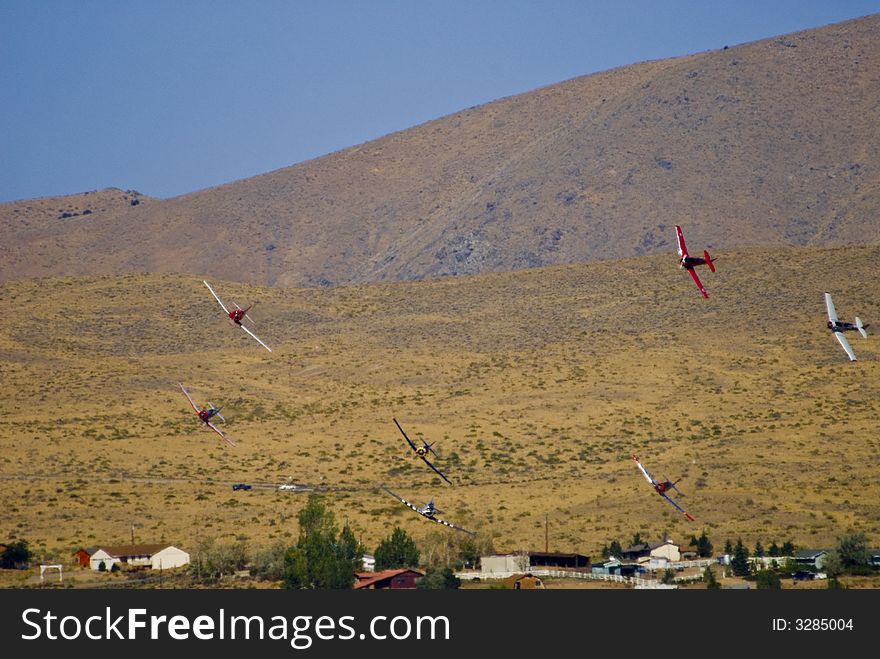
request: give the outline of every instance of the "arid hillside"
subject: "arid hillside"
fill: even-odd
[[[874,547],[880,540],[880,440],[876,435],[880,413],[880,280],[876,277],[880,247],[721,251],[716,274],[703,274],[711,298],[705,301],[668,255],[465,277],[320,289],[255,288],[213,279],[219,294],[243,304],[256,300],[254,328],[275,352],[269,353],[227,322],[199,278],[175,275],[34,279],[0,285],[8,313],[0,329],[0,479],[8,496],[0,517],[0,538],[25,537],[38,550],[64,559],[79,546],[128,542],[133,527],[140,542],[170,541],[191,549],[208,536],[224,542],[242,536],[255,547],[296,538],[296,516],[306,494],[276,489],[289,480],[325,490],[339,521],[350,523],[370,549],[398,523],[423,544],[431,534],[454,533],[419,518],[375,487],[381,483],[418,504],[433,497],[446,518],[476,531],[499,551],[543,547],[547,516],[551,549],[593,554],[612,539],[671,537],[680,542],[705,529],[718,549],[726,538],[825,547],[847,530],[864,531]],[[824,290],[832,291],[842,320],[858,315],[871,326],[868,340],[850,335],[860,361],[851,363],[825,326]],[[635,451],[655,476],[681,477],[682,504],[697,520],[690,524],[650,489],[629,457]],[[184,382],[197,401],[222,405],[234,449],[200,425],[176,383]],[[412,437],[438,440],[438,465],[454,482],[450,487],[409,453],[391,418],[397,417]],[[232,491],[238,481],[255,485],[252,491]]]
[[[90,214],[63,218],[53,214],[22,226],[22,208],[34,201],[0,205],[4,244],[0,280],[45,276],[70,276],[154,272],[181,272],[256,285],[310,287],[470,274],[674,251],[672,224],[682,224],[691,244],[716,250],[747,247],[872,245],[880,242],[880,134],[880,80],[880,14],[809,31],[669,60],[647,62],[571,80],[470,109],[309,162],[172,199],[97,209]]]

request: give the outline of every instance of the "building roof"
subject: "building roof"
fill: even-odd
[[[805,549],[800,551],[795,554],[795,558],[814,559],[818,557],[823,554],[827,554],[827,550],[819,549]]]
[[[407,573],[413,573],[420,577],[425,575],[420,571],[407,568],[401,569],[393,569],[376,572],[356,572],[355,576],[358,582],[354,585],[354,589],[368,588],[378,582],[389,580],[396,576]]]
[[[639,543],[641,544],[636,544],[621,550],[621,553],[633,553],[643,551],[649,551],[652,547],[647,543]]]
[[[133,556],[151,556],[158,553],[162,550],[173,546],[167,543],[161,544],[142,544],[111,546],[100,546],[94,550],[102,550],[111,556],[117,558]]]
[[[514,590],[518,582],[520,585],[520,589],[544,589],[543,581],[540,578],[536,577],[531,574],[516,574],[502,580],[502,583]]]
[[[589,560],[590,557],[582,554],[576,553],[549,552],[533,551],[527,552],[530,557],[555,558],[581,558]]]
[[[648,547],[652,550],[667,545],[671,545],[677,548],[678,546],[672,540],[666,539],[665,540],[655,541],[657,542],[648,543]]]

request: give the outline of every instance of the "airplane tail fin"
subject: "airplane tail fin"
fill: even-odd
[[[709,268],[711,272],[715,273],[715,267],[713,262],[707,250],[704,250],[704,259]]]
[[[867,333],[865,329],[865,327],[859,317],[855,317],[855,323],[857,327],[858,330],[864,338],[867,338]]]

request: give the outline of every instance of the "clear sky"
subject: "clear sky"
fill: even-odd
[[[880,12],[879,0],[259,0],[0,0],[0,201],[82,192],[114,186],[163,199],[259,174],[307,160],[476,105],[582,75],[642,61],[691,54]]]

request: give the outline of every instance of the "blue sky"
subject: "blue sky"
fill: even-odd
[[[476,105],[582,75],[640,61],[691,54],[880,12],[880,0],[747,0],[720,2],[689,0],[531,0],[287,0],[237,1],[219,0],[0,0],[0,201],[82,192],[114,186],[165,198],[259,174],[307,160]]]

